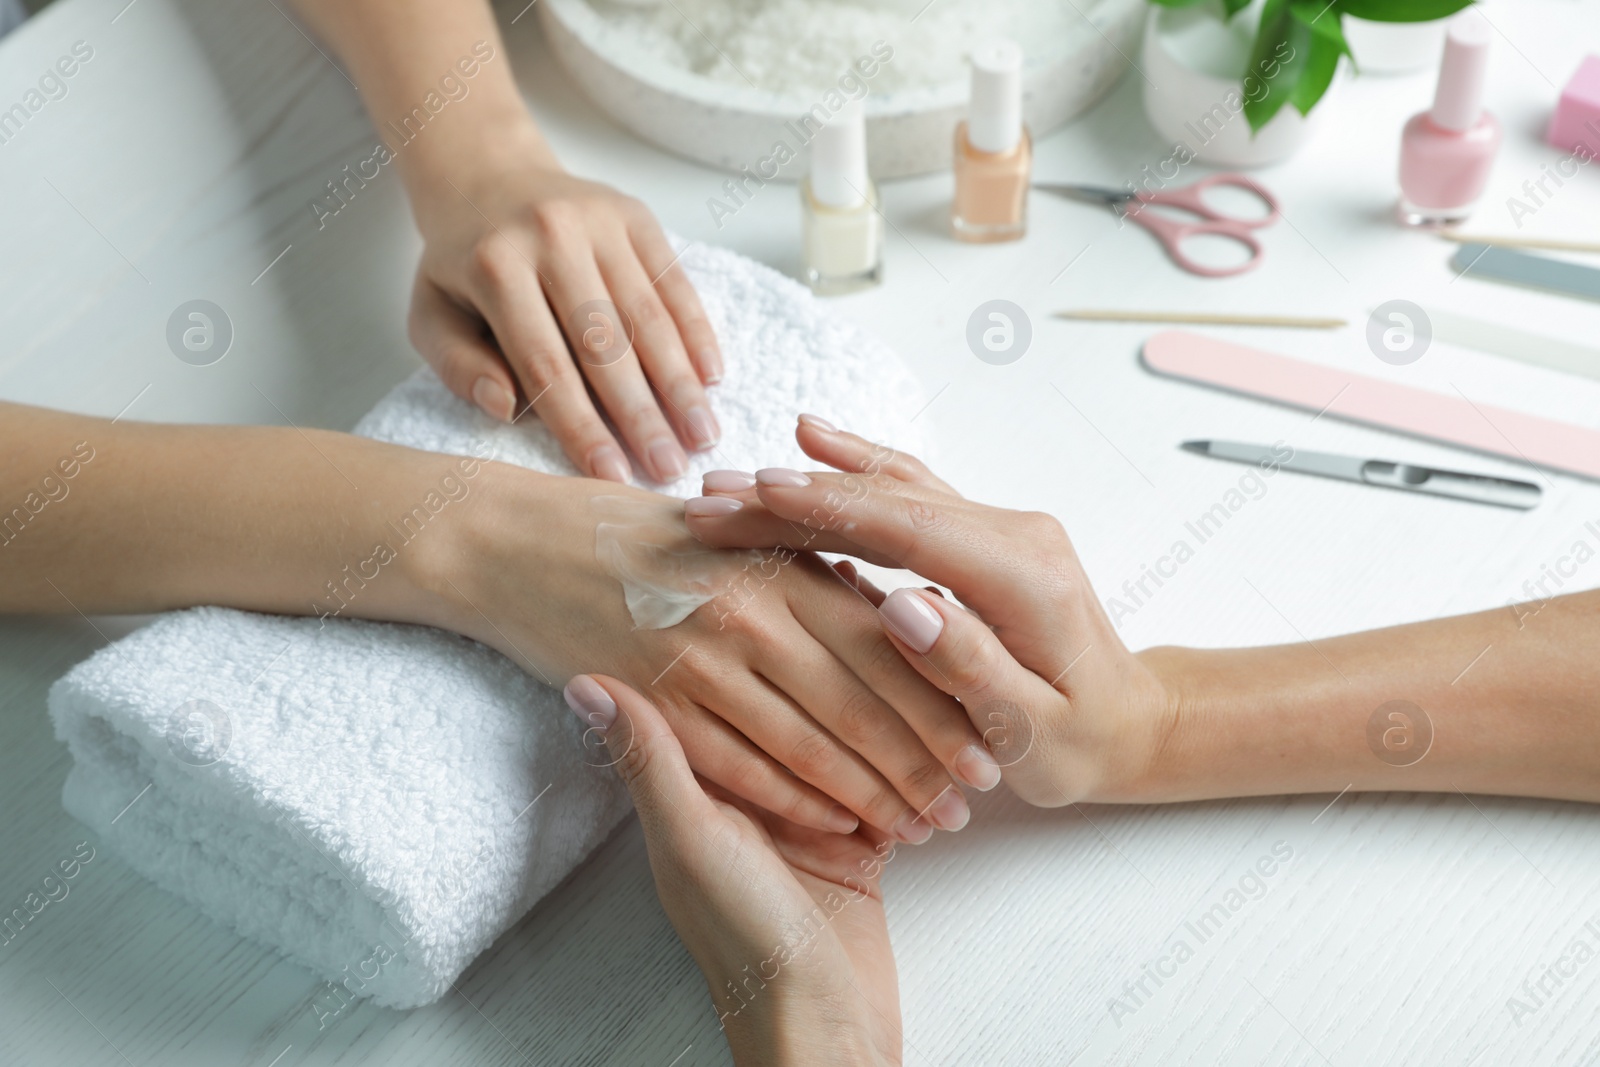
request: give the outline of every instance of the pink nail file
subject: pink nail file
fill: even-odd
[[[1166,331],[1149,338],[1142,351],[1146,365],[1157,373],[1202,383],[1352,421],[1432,439],[1528,463],[1600,479],[1600,431],[1470,401],[1463,396],[1443,394],[1350,373],[1184,331]]]

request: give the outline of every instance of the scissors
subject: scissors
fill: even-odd
[[[1135,222],[1153,234],[1176,265],[1190,273],[1207,277],[1226,277],[1254,269],[1265,253],[1252,231],[1275,223],[1281,215],[1274,195],[1249,177],[1235,173],[1219,173],[1173,190],[1120,190],[1086,185],[1038,183],[1033,188],[1084,202],[1109,206],[1119,217]],[[1227,267],[1206,266],[1191,259],[1182,251],[1183,243],[1196,236],[1218,237],[1240,243],[1250,254],[1243,264]],[[1218,185],[1238,187],[1260,198],[1267,211],[1260,217],[1244,217],[1223,213],[1205,202],[1204,192]],[[1144,210],[1147,205],[1183,210],[1198,217],[1200,221],[1182,221],[1163,214]]]

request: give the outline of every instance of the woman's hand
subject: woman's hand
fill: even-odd
[[[668,719],[699,775],[800,825],[849,834],[860,820],[904,842],[920,843],[938,829],[959,830],[970,815],[957,780],[984,789],[999,783],[999,770],[957,703],[910,669],[883,635],[873,606],[810,552],[750,565],[750,553],[712,552],[689,537],[676,499],[585,479],[552,477],[485,463],[458,515],[441,515],[438,539],[418,539],[417,581],[433,591],[430,621],[492,645],[554,685],[582,672],[604,672],[648,692]],[[665,629],[637,629],[617,574],[597,558],[597,526],[614,522],[619,507],[644,525],[621,530],[629,545],[651,536],[667,563],[690,555],[707,588],[729,590]]]
[[[660,712],[634,690],[610,677],[578,676],[567,689],[568,704],[603,738],[610,758],[630,790],[643,827],[657,888],[665,911],[704,974],[720,1021],[739,1064],[899,1064],[901,1040],[898,988],[879,885],[882,869],[895,856],[892,840],[867,828],[849,835],[819,833],[752,808],[696,781],[679,743]]]
[[[715,336],[690,282],[653,216],[643,204],[612,189],[565,173],[523,112],[503,130],[485,130],[472,151],[411,169],[413,209],[426,244],[413,290],[409,327],[413,343],[451,390],[500,421],[509,421],[531,404],[579,469],[591,476],[627,483],[632,467],[590,396],[590,389],[651,480],[675,480],[687,467],[684,449],[709,449],[721,436],[704,387],[721,379],[722,364]]]
[[[796,434],[806,454],[843,472],[813,474],[771,468],[749,478],[718,471],[706,477],[708,497],[686,502],[688,528],[701,542],[725,548],[780,544],[794,550],[845,552],[885,566],[903,567],[949,588],[971,611],[920,589],[900,589],[885,597],[873,591],[887,635],[926,681],[960,700],[975,727],[982,732],[1013,790],[1031,803],[1050,806],[1082,800],[1135,801],[1153,793],[1149,773],[1174,721],[1175,698],[1145,660],[1128,652],[1104,613],[1059,522],[1046,514],[1009,511],[968,502],[914,458],[894,453],[807,415]]]

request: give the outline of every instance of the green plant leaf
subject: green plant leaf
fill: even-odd
[[[1205,0],[1151,0],[1151,2],[1167,8],[1181,8],[1194,6],[1197,4],[1205,2]]]
[[[1349,53],[1334,5],[1327,0],[1267,0],[1243,85],[1245,92],[1245,113],[1253,131],[1258,131],[1288,103],[1304,114],[1308,114],[1325,93],[1337,69],[1340,57]]]
[[[1223,0],[1223,3],[1227,17],[1231,19],[1235,15],[1240,11],[1249,6],[1252,0]]]
[[[1469,6],[1472,0],[1337,0],[1335,5],[1341,13],[1368,20],[1387,22],[1417,22],[1445,18]]]

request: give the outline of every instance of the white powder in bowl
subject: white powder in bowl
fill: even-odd
[[[1003,35],[1019,42],[1032,55],[1052,55],[1072,48],[1098,33],[1068,0],[849,0],[589,0],[608,25],[615,59],[625,66],[631,53],[729,84],[754,87],[784,95],[812,95],[830,88],[858,58],[871,56],[874,43],[883,41],[893,48],[893,57],[870,82],[874,93],[942,85],[966,77],[965,55],[974,42]],[[1080,0],[1087,13],[1098,5]]]

